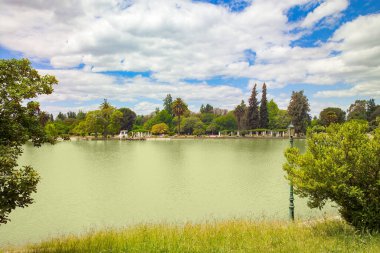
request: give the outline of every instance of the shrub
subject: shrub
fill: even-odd
[[[164,134],[168,133],[169,129],[168,125],[164,123],[158,123],[160,124],[156,124],[152,126],[152,134]]]
[[[341,125],[333,124],[326,128],[326,132],[309,132],[307,139],[307,151],[303,154],[296,148],[290,148],[285,153],[287,162],[282,168],[288,173],[287,178],[292,181],[295,188],[295,192],[301,196],[309,198],[308,205],[313,208],[322,208],[328,200],[336,203],[340,213],[344,219],[358,229],[379,230],[380,222],[380,129],[376,129],[372,135],[367,135],[368,124],[356,121],[351,121]]]

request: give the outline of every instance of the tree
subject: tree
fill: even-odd
[[[86,115],[87,114],[82,111],[80,109],[76,116],[76,119],[79,120],[84,120]]]
[[[311,118],[309,114],[310,110],[309,103],[307,98],[304,94],[304,90],[298,92],[294,92],[293,90],[290,102],[288,108],[288,112],[291,118],[293,124],[295,128],[295,132],[298,133],[306,133],[307,126]]]
[[[56,120],[64,121],[67,117],[66,116],[66,115],[61,112],[59,112],[56,118]]]
[[[280,110],[278,114],[277,121],[277,128],[280,129],[287,129],[291,122],[291,116],[289,115],[287,110]]]
[[[242,100],[240,104],[236,106],[234,110],[234,114],[237,120],[237,122],[238,130],[239,130],[243,129],[245,124],[244,119],[244,117],[246,113],[247,108],[244,102],[244,100]]]
[[[347,116],[347,120],[355,120],[353,119],[360,120],[367,120],[367,109],[366,111],[367,101],[365,100],[357,100],[352,104],[351,104],[347,112],[348,112]]]
[[[172,108],[174,115],[178,117],[178,134],[180,134],[180,121],[181,123],[180,117],[188,110],[187,106],[183,101],[181,98],[177,98],[174,102],[173,101]]]
[[[0,60],[0,223],[5,223],[10,220],[8,217],[12,210],[18,207],[25,207],[33,203],[32,193],[37,191],[35,190],[40,178],[37,172],[30,166],[25,166],[18,168],[17,160],[22,153],[22,147],[29,139],[35,146],[39,146],[43,143],[49,141],[44,129],[40,123],[40,114],[39,103],[31,100],[42,94],[51,94],[53,90],[53,85],[58,83],[55,77],[50,75],[40,76],[36,70],[31,67],[31,63],[26,59],[17,60],[12,58],[11,60]],[[24,102],[30,100],[25,107]]]
[[[47,137],[51,139],[51,142],[54,142],[58,137],[58,132],[56,128],[54,123],[50,122],[44,127],[45,131],[45,132],[47,136]]]
[[[264,82],[262,89],[262,96],[260,108],[260,128],[268,128],[269,119],[268,118],[267,98],[266,96],[267,94],[267,90],[266,85]]]
[[[257,97],[256,84],[255,84],[252,90],[251,96],[250,96],[249,100],[249,104],[247,112],[247,118],[246,120],[248,129],[254,129],[259,128],[259,114]]]
[[[374,99],[369,99],[367,102],[367,119],[369,119],[374,111],[375,111],[377,107]]]
[[[136,119],[136,113],[130,109],[128,108],[119,108],[121,109],[117,109],[122,113],[121,126],[121,130],[132,130],[134,124]]]
[[[278,117],[279,117],[280,109],[279,109],[277,104],[275,103],[273,99],[271,99],[267,105],[268,115],[268,128],[270,129],[274,129],[279,128]]]
[[[321,124],[325,126],[327,126],[331,124],[332,123],[344,123],[346,114],[342,109],[333,107],[329,107],[324,109],[320,112],[320,116],[319,116]]]
[[[380,169],[380,129],[376,129],[372,137],[367,135],[368,124],[355,121],[351,121],[341,125],[337,124],[332,124],[326,128],[326,132],[316,133],[309,133],[307,139],[307,151],[303,154],[296,148],[290,148],[285,153],[287,163],[282,167],[287,173],[288,180],[292,182],[295,188],[295,193],[303,197],[308,197],[308,205],[312,208],[321,208],[325,205],[327,201],[333,201],[338,207],[338,209],[343,218],[358,229],[380,230],[380,218],[379,214],[380,202],[380,187],[379,183]]]
[[[68,112],[67,113],[67,118],[77,119],[76,118],[76,113],[71,111],[70,111]]]
[[[164,134],[168,133],[169,129],[168,125],[164,123],[161,123],[153,125],[151,130],[152,132],[152,134]]]
[[[200,121],[196,122],[196,123],[194,127],[193,134],[199,136],[205,134],[205,125]]]
[[[214,108],[210,104],[206,104],[206,106],[205,106],[202,104],[200,108],[200,112],[203,114],[204,113],[213,113]]]
[[[225,130],[232,131],[237,129],[237,121],[234,115],[231,112],[227,114],[214,119],[213,124],[214,122],[217,126],[219,130]]]
[[[200,113],[200,118],[203,123],[206,124],[210,124],[216,116],[215,114],[211,113],[202,113],[201,115]]]
[[[202,121],[197,117],[193,116],[190,117],[186,118],[184,118],[182,123],[183,127],[183,131],[188,134],[192,134],[198,123],[198,127],[203,125]]]
[[[165,110],[171,115],[173,115],[172,108],[172,104],[173,102],[171,94],[167,94],[166,98],[163,100],[164,104],[163,103],[164,109]]]
[[[219,130],[219,126],[214,122],[213,122],[207,126],[206,130],[207,132],[212,134],[212,135]]]

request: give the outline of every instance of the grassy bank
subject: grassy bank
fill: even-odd
[[[223,222],[200,224],[188,224],[183,226],[165,225],[143,225],[117,230],[108,230],[93,232],[80,236],[69,236],[53,239],[39,244],[31,245],[16,249],[7,249],[3,252],[126,252],[380,252],[380,235],[359,234],[341,221],[325,221],[312,224],[308,223],[266,222],[244,221],[227,221]]]

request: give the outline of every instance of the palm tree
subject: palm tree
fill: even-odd
[[[176,115],[178,118],[178,134],[180,134],[180,119],[181,115],[182,115],[188,110],[187,106],[183,101],[181,98],[177,98],[173,103],[172,106],[172,110],[175,116]]]

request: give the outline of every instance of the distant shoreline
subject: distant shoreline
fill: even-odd
[[[95,138],[94,136],[80,137],[76,136],[72,136],[69,140],[76,141],[80,140],[87,141],[95,141],[100,140],[104,141],[108,140],[131,141],[154,140],[161,140],[165,141],[176,140],[221,140],[219,139],[228,140],[275,140],[273,139],[281,140],[285,140],[289,139],[289,137],[285,137],[263,136],[245,136],[247,137],[239,136],[199,136],[201,137],[195,136],[167,136],[163,137],[157,136],[157,137],[131,138],[121,138],[121,140],[118,136],[106,138],[101,137]],[[304,137],[296,137],[293,139],[307,139]]]

